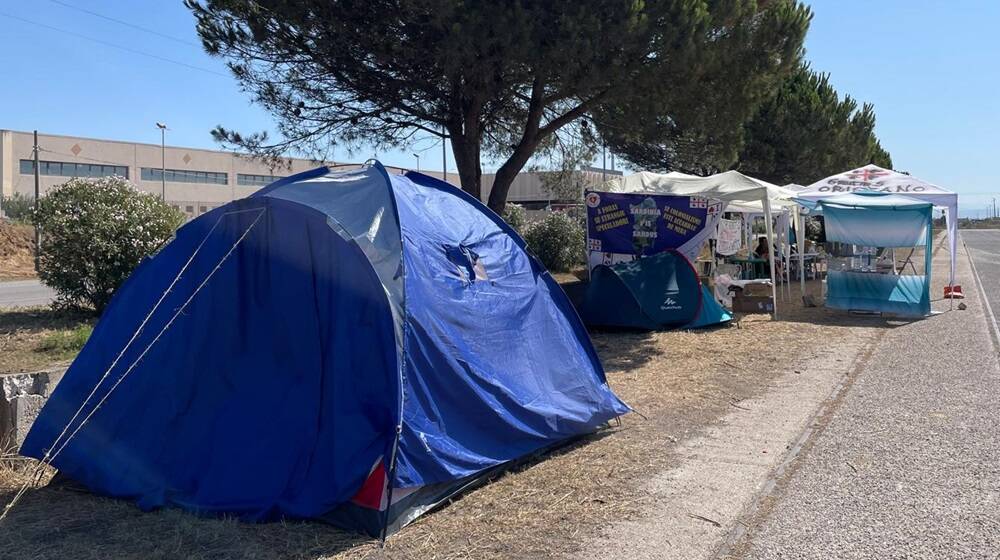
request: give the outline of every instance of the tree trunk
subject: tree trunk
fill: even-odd
[[[522,141],[516,148],[514,152],[501,167],[497,170],[489,196],[488,206],[495,212],[500,213],[504,209],[512,182],[522,170],[538,146],[538,140],[529,142]]]
[[[452,147],[462,189],[478,200],[482,200],[482,176],[480,156],[480,146],[478,142],[472,141],[452,135]]]

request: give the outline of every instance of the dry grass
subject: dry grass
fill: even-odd
[[[740,329],[734,326],[699,332],[635,333],[594,333],[594,339],[615,391],[639,413],[625,416],[622,426],[610,429],[507,475],[424,517],[389,539],[384,551],[372,542],[319,523],[298,522],[252,525],[224,519],[201,519],[175,510],[143,513],[129,503],[56,488],[40,488],[29,493],[0,530],[0,549],[13,558],[248,558],[353,559],[375,557],[434,559],[485,558],[535,558],[579,552],[576,547],[608,524],[638,514],[648,499],[642,492],[644,480],[678,462],[671,451],[676,442],[696,434],[739,406],[739,402],[766,390],[778,374],[804,366],[812,357],[828,352],[847,337],[867,337],[892,324],[878,318],[857,318],[819,308],[786,307],[780,321],[757,315],[743,318]],[[0,493],[9,497],[12,489],[7,483]]]
[[[88,337],[95,319],[88,314],[69,311],[58,311],[45,307],[0,310],[0,374],[17,372],[36,371],[40,369],[66,364],[71,361]]]
[[[561,284],[565,284],[580,281],[585,281],[588,276],[586,268],[587,267],[581,266],[566,272],[558,272],[550,273],[555,280]]]

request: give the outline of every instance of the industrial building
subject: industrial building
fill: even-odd
[[[319,162],[309,159],[287,158],[281,166],[273,168],[260,161],[233,152],[148,144],[38,133],[40,190],[43,195],[50,188],[75,177],[123,176],[144,191],[164,195],[165,200],[193,218],[223,204],[246,196],[279,178],[311,169],[323,164],[335,166],[335,162]],[[34,195],[34,133],[0,129],[0,193],[6,198],[18,193],[29,197]],[[553,200],[543,187],[540,173],[521,173],[511,187],[508,200],[533,209],[564,201]],[[580,172],[581,188],[598,184],[613,171],[590,169]],[[483,174],[483,199],[488,197],[495,175]],[[449,173],[446,180],[458,185],[457,173]],[[442,178],[441,171],[420,170],[429,175]]]

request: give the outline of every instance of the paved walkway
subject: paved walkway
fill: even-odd
[[[47,305],[53,301],[55,294],[52,290],[37,280],[18,280],[14,281],[0,281],[0,308]]]
[[[958,275],[967,297],[968,310],[949,312],[892,329],[882,338],[844,400],[782,481],[772,499],[748,521],[749,533],[731,552],[732,558],[777,559],[925,558],[929,559],[1000,558],[1000,369],[979,292],[964,247],[959,250]],[[947,270],[947,251],[939,251],[934,263],[936,271]],[[948,301],[935,302],[935,309],[948,310]],[[941,293],[939,273],[933,296]],[[1000,276],[982,280],[996,284]]]

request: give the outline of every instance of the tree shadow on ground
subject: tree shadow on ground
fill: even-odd
[[[175,509],[144,512],[130,502],[102,497],[61,486],[50,486],[31,491],[13,508],[0,533],[0,556],[13,559],[63,559],[67,558],[166,559],[182,558],[201,560],[224,558],[289,559],[313,559],[333,555],[372,541],[367,538],[341,530],[324,523],[304,521],[289,521],[269,523],[245,523],[235,519],[201,517]],[[0,503],[6,504],[14,494],[10,491],[0,494]]]
[[[32,307],[0,310],[0,334],[22,331],[31,333],[52,330],[72,329],[84,324],[91,324],[97,319],[93,314],[80,310],[70,310],[54,309],[50,307]]]
[[[605,370],[611,371],[637,369],[665,355],[664,349],[655,343],[655,332],[640,332],[618,331],[595,330],[591,332],[591,337]]]

